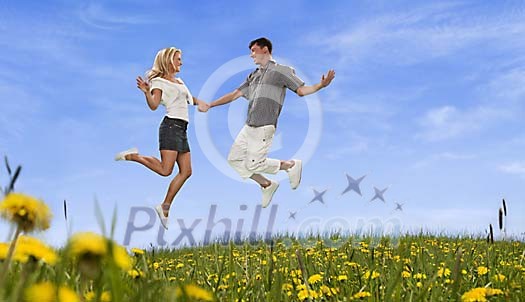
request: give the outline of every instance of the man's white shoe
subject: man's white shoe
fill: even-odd
[[[127,150],[120,152],[115,156],[115,160],[118,161],[122,160],[126,160],[125,157],[126,155],[133,154],[138,154],[138,149],[135,147],[134,147]]]
[[[287,170],[286,170],[288,174],[290,182],[291,188],[295,190],[299,185],[301,181],[302,169],[302,162],[301,160],[293,159],[294,163],[295,163],[294,166]]]
[[[164,214],[163,208],[162,210],[162,205],[157,205],[155,208],[155,209],[157,213],[161,223],[163,227],[167,230],[168,228],[168,216],[167,218]]]
[[[262,208],[266,208],[271,203],[273,195],[278,188],[279,187],[279,183],[274,181],[271,181],[271,184],[265,188],[261,187],[262,193]]]

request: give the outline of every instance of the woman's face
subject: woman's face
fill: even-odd
[[[180,72],[182,64],[183,64],[182,61],[181,54],[180,52],[176,52],[173,59],[173,72],[177,73]]]

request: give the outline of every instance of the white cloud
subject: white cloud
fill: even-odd
[[[495,77],[491,79],[485,90],[488,90],[494,97],[498,102],[505,101],[510,101],[525,102],[525,68],[521,67],[509,70],[505,70]]]
[[[89,25],[101,29],[115,29],[122,26],[134,25],[149,24],[157,22],[154,16],[146,15],[136,15],[123,13],[122,10],[117,11],[113,11],[99,3],[92,2],[81,8],[77,12],[80,20]]]
[[[476,132],[501,119],[513,117],[513,112],[507,109],[480,106],[472,109],[467,109],[462,111],[453,106],[448,105],[437,108],[431,109],[419,119],[419,123],[423,129],[416,135],[416,138],[421,138],[428,141],[438,141],[460,137],[464,135]]]
[[[521,38],[525,33],[525,25],[522,12],[516,11],[509,13],[498,15],[494,18],[483,18],[473,15],[470,11],[462,12],[462,6],[454,3],[440,3],[417,8],[407,12],[384,14],[378,17],[367,20],[333,34],[319,33],[309,39],[327,49],[338,53],[342,61],[357,62],[361,61],[388,62],[387,64],[410,65],[434,58],[450,55],[468,47],[477,47],[482,44],[484,48],[499,49],[503,48],[524,50],[525,44]]]
[[[427,158],[419,161],[414,164],[413,167],[416,168],[425,168],[433,164],[439,163],[445,161],[453,161],[470,160],[474,159],[478,156],[474,154],[465,154],[450,152],[443,152],[441,153],[433,154]]]
[[[345,144],[345,147],[333,148],[329,152],[324,154],[324,157],[329,160],[336,160],[341,159],[346,157],[346,155],[353,154],[360,154],[366,152],[369,148],[369,143],[363,140],[362,141],[350,142]]]
[[[512,174],[516,174],[525,176],[525,162],[521,161],[522,162],[518,161],[517,162],[513,162],[504,164],[498,166],[498,170],[505,173]]]
[[[380,140],[359,134],[359,132],[355,130],[345,131],[337,130],[339,131],[330,131],[324,135],[323,139],[326,143],[327,148],[322,148],[323,150],[322,157],[329,160],[336,160],[346,158],[350,155],[363,154],[376,146],[381,144]],[[374,147],[371,147],[373,143]]]

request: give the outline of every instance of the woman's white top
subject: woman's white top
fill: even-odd
[[[188,104],[195,105],[193,98],[189,90],[181,79],[177,78],[180,83],[172,82],[163,78],[158,77],[150,80],[150,92],[154,89],[159,89],[162,91],[161,104],[165,106],[167,111],[166,116],[172,118],[181,119],[189,122],[188,109]]]

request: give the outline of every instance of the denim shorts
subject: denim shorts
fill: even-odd
[[[165,116],[160,125],[159,130],[159,150],[171,150],[181,152],[190,152],[187,136],[187,128],[188,122],[184,120],[172,118]]]

